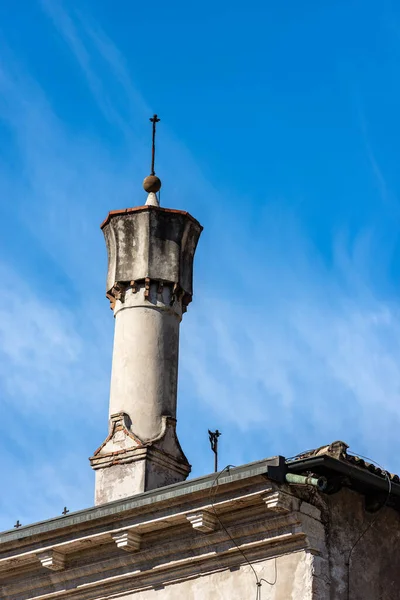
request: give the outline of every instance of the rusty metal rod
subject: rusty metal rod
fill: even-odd
[[[151,175],[154,176],[155,174],[155,145],[156,127],[156,123],[160,121],[160,120],[156,114],[154,114],[154,115],[151,119],[150,117],[150,122],[152,122],[152,154],[151,171]]]

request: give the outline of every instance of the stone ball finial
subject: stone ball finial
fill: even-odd
[[[151,193],[151,192],[155,193],[159,191],[161,187],[161,180],[155,175],[149,175],[144,179],[143,183],[143,187],[146,192]]]

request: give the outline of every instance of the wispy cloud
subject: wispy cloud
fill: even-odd
[[[97,25],[96,30],[77,12],[68,12],[59,1],[41,0],[41,4],[46,14],[51,18],[52,22],[74,56],[93,95],[95,100],[106,118],[112,123],[119,127],[122,132],[129,134],[132,123],[132,106],[129,100],[135,95],[138,100],[139,96],[135,92],[122,62],[122,58]],[[112,86],[107,85],[111,69],[115,70],[111,75],[114,81]]]
[[[57,392],[61,382],[63,388],[68,379],[68,370],[81,358],[82,346],[81,340],[76,333],[74,325],[74,316],[65,309],[57,307],[55,302],[49,301],[44,290],[45,298],[33,297],[27,285],[3,266],[0,270],[0,277],[7,282],[7,289],[0,292],[0,361],[1,381],[6,391],[5,397],[22,398],[21,408],[29,398],[34,399],[36,408],[40,410],[44,408],[38,401],[47,399]],[[47,393],[43,394],[43,387],[47,386]]]
[[[280,230],[280,236],[267,226],[265,232],[271,241],[267,260],[265,254],[244,271],[237,270],[234,287],[227,288],[225,296],[208,293],[206,298],[198,300],[190,321],[183,328],[186,352],[182,357],[185,378],[195,384],[197,398],[208,405],[220,423],[234,423],[242,438],[252,438],[253,449],[258,447],[251,432],[264,430],[270,447],[286,453],[340,438],[362,451],[376,454],[393,468],[399,468],[392,454],[400,421],[400,307],[376,293],[368,276],[368,260],[376,248],[365,240],[356,252],[357,240],[349,252],[338,242],[335,258],[330,267],[322,262],[316,250],[306,244],[300,230],[291,230],[291,246],[287,246],[279,237],[287,238],[290,229]],[[248,263],[254,255],[249,248]],[[272,210],[270,222],[275,222]]]
[[[11,530],[18,519],[22,525],[28,525],[34,522],[61,515],[65,505],[71,511],[80,509],[92,505],[94,478],[88,470],[88,463],[82,460],[83,456],[80,452],[66,451],[61,455],[57,454],[57,462],[31,450],[29,466],[21,459],[24,455],[16,455],[6,450],[2,452],[3,460],[2,474],[3,482],[3,493],[0,499],[0,531]]]
[[[59,1],[41,0],[41,5],[75,59],[98,107],[109,121],[116,124],[124,134],[128,144],[128,151],[135,160],[148,167],[149,160],[142,161],[144,156],[150,156],[148,144],[144,143],[144,139],[149,139],[148,120],[153,111],[148,105],[145,99],[135,86],[125,60],[118,48],[94,19],[80,10],[71,8],[67,11],[64,5]],[[157,158],[161,174],[165,174],[165,180],[169,186],[168,201],[176,206],[185,205],[213,204],[217,211],[218,203],[218,196],[212,184],[205,179],[192,154],[167,126],[164,122],[158,134],[160,146],[169,149]],[[140,171],[141,177],[145,171]]]
[[[68,12],[64,7],[62,3],[57,0],[41,0],[41,5],[45,13],[51,20],[58,33],[78,65],[92,95],[94,100],[104,117],[122,133],[131,150],[135,149],[135,155],[140,154],[140,137],[143,130],[142,123],[146,123],[148,115],[152,113],[145,100],[133,83],[124,58],[116,46],[105,33],[98,23],[80,10],[71,8]]]
[[[92,503],[93,491],[93,479],[87,459],[99,441],[99,431],[105,435],[110,358],[109,336],[102,335],[87,321],[88,315],[85,311],[80,315],[57,300],[50,286],[37,290],[32,283],[28,283],[8,265],[0,264],[0,278],[7,283],[0,292],[0,391],[2,418],[1,422],[3,495],[0,501],[0,529],[7,529],[12,527],[17,518],[24,524],[59,514],[65,504],[74,510]]]
[[[360,126],[361,135],[363,140],[367,157],[371,167],[372,173],[378,188],[382,202],[398,212],[398,205],[394,200],[393,195],[389,187],[385,176],[379,163],[373,148],[368,130],[367,122],[364,111],[361,107],[360,101],[358,104],[358,115]]]
[[[279,209],[260,194],[256,220],[245,208],[235,212],[232,198],[221,197],[199,169],[194,158],[166,127],[162,144],[168,149],[160,162],[167,177],[168,204],[189,209],[206,224],[196,260],[195,299],[182,323],[180,428],[197,475],[205,468],[203,433],[213,419],[223,431],[222,446],[230,463],[259,458],[264,452],[289,454],[341,438],[394,469],[400,469],[389,449],[397,441],[400,383],[400,307],[375,286],[370,274],[371,261],[380,262],[374,226],[350,241],[344,236],[331,236],[332,262],[323,259],[282,201]],[[98,225],[109,209],[140,203],[142,198],[132,183],[143,175],[139,166],[145,161],[139,119],[147,124],[148,110],[118,49],[93,20],[78,12],[67,11],[58,1],[42,0],[43,6],[79,67],[102,117],[125,134],[124,151],[107,146],[107,141],[83,131],[79,136],[59,120],[42,85],[28,76],[18,62],[3,64],[0,73],[0,118],[18,150],[19,180],[5,170],[0,176],[0,192],[10,194],[20,233],[31,235],[37,252],[51,262],[51,272],[29,271],[34,261],[27,252],[18,265],[2,262],[0,276],[9,284],[0,291],[0,372],[3,409],[15,421],[12,429],[2,426],[16,451],[4,453],[3,465],[10,482],[15,474],[18,484],[6,493],[9,507],[28,494],[40,498],[23,517],[30,520],[58,514],[71,497],[76,507],[92,498],[93,481],[86,458],[105,436],[113,322],[104,300],[105,253]],[[22,518],[22,504],[17,504],[14,518]],[[4,524],[8,526],[12,516],[8,507]],[[79,486],[71,484],[78,468]]]
[[[83,396],[85,395],[87,410],[96,411],[95,397],[101,388],[107,388],[107,374],[101,375],[105,365],[96,364],[99,359],[108,359],[109,352],[102,353],[99,346],[102,341],[100,331],[85,322],[88,314],[84,310],[82,315],[59,303],[49,289],[43,288],[36,291],[7,266],[0,264],[0,276],[8,285],[0,291],[0,385],[3,392],[3,401],[16,403],[20,411],[46,412],[50,418],[53,415],[64,415],[80,408]]]

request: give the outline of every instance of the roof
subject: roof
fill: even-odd
[[[286,473],[311,474],[321,475],[327,478],[328,482],[326,493],[333,494],[346,487],[365,495],[368,501],[366,507],[373,511],[385,504],[400,511],[400,479],[398,475],[389,473],[358,456],[348,453],[348,445],[340,440],[328,445],[304,452],[287,459],[281,456],[276,456],[240,466],[227,468],[222,471],[160,488],[101,505],[92,507],[63,516],[25,526],[0,533],[0,544],[43,534],[55,535],[57,531],[70,527],[78,527],[103,520],[116,521],[126,513],[160,503],[176,503],[185,502],[192,494],[208,492],[214,488],[252,478],[263,477],[281,483],[285,482]]]
[[[186,502],[196,494],[209,494],[227,484],[239,484],[243,481],[260,477],[277,480],[284,478],[285,460],[281,455],[236,467],[231,466],[222,471],[149,491],[129,497],[70,513],[65,516],[61,516],[0,533],[0,544],[11,542],[41,535],[53,535],[62,530],[69,527],[77,528],[89,525],[94,525],[101,520],[116,521],[133,511],[150,509],[157,504],[165,504],[172,505]]]
[[[365,495],[367,499],[366,507],[373,511],[384,504],[400,510],[400,477],[385,470],[364,457],[348,452],[349,447],[345,442],[336,441],[328,445],[304,452],[286,460],[288,471],[294,473],[311,473],[327,477],[328,481],[327,493],[335,493],[343,487],[347,487]]]

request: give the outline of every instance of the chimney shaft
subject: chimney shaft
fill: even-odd
[[[110,300],[115,319],[115,331],[110,396],[109,435],[90,460],[96,472],[95,503],[100,504],[184,480],[190,472],[190,466],[179,444],[176,434],[176,419],[179,331],[182,316],[192,298],[192,274],[194,254],[202,228],[200,224],[186,212],[161,208],[154,203],[149,203],[144,206],[110,213],[102,225],[108,253],[107,296]]]

